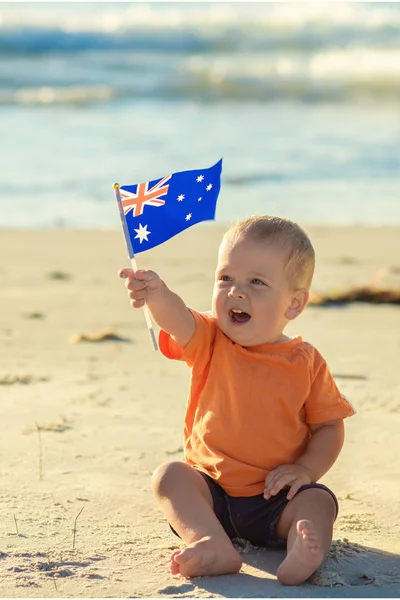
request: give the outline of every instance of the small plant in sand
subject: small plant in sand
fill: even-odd
[[[81,509],[79,512],[76,517],[74,522],[73,535],[73,543],[72,548],[74,551],[75,547],[75,542],[76,534],[77,528],[76,530],[77,522],[77,521],[84,508],[84,506],[83,505]]]

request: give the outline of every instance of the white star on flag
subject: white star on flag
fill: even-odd
[[[185,219],[187,220],[185,221],[189,221],[191,219],[192,215],[192,213],[189,213],[186,217]]]
[[[180,194],[177,198],[177,199],[179,202],[183,200],[185,197],[185,195],[184,194]]]
[[[142,224],[139,224],[139,229],[134,229],[134,230],[137,234],[134,239],[139,238],[141,244],[143,240],[149,241],[147,236],[152,232],[147,231],[148,224],[143,227]]]
[[[196,179],[197,182],[202,182],[204,180],[204,176],[203,175],[199,175]]]
[[[207,184],[206,191],[210,191],[212,188],[213,187],[212,184],[209,184],[208,186]]]

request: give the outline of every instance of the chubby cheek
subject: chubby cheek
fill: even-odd
[[[219,291],[215,290],[214,291],[212,299],[212,310],[213,316],[217,318],[221,318],[221,317],[224,313],[223,307],[225,302],[223,296]]]

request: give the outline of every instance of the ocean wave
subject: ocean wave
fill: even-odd
[[[137,31],[114,33],[83,31],[66,31],[60,28],[49,29],[33,28],[22,28],[0,31],[0,54],[7,55],[17,55],[34,54],[43,55],[57,53],[80,53],[102,51],[127,51],[168,52],[172,53],[181,52],[201,52],[211,50],[213,46],[211,42],[194,31],[180,32],[179,36],[170,31],[162,32],[155,36],[152,32]]]
[[[37,3],[33,4],[27,3],[7,3],[0,5],[0,27],[7,28],[29,27],[47,29],[59,29],[61,22],[63,31],[80,32],[87,31],[109,33],[117,33],[123,31],[149,30],[156,33],[163,30],[173,30],[196,29],[210,32],[238,26],[243,29],[261,28],[266,32],[291,33],[302,30],[338,31],[342,29],[376,31],[400,26],[400,7],[394,3],[365,3],[343,2],[332,5],[321,3],[257,3],[248,2],[242,3],[177,3],[173,2],[147,3],[80,2],[78,11],[74,3]]]
[[[134,4],[130,3],[79,3],[79,12],[73,3],[37,3],[33,6],[23,3],[0,5],[0,52],[4,55],[67,53],[110,51],[133,51],[183,53],[206,52],[210,53],[276,50],[309,51],[356,45],[397,47],[400,33],[400,6],[376,3],[339,3],[330,11],[330,5],[315,3],[278,3],[256,4],[247,2],[226,4],[210,3],[199,4],[177,3]]]
[[[78,12],[74,3],[18,3],[18,5],[0,4],[0,104],[51,105],[119,101],[133,101],[137,99],[260,102],[282,99],[316,102],[351,100],[365,97],[375,99],[398,99],[400,94],[400,5],[373,3],[338,3],[331,12],[328,5],[313,3],[288,4],[284,3],[192,3],[115,3],[80,3]]]
[[[247,51],[282,51],[314,52],[326,48],[365,45],[372,47],[397,47],[400,33],[400,26],[389,25],[377,30],[362,30],[345,27],[331,31],[308,29],[293,31],[282,31],[270,30],[259,23],[247,28],[239,25],[212,31],[193,28],[176,30],[166,29],[155,32],[151,29],[135,28],[113,32],[75,31],[68,31],[58,27],[52,29],[42,28],[22,27],[10,29],[0,29],[0,55],[16,56],[21,55],[39,55],[125,51],[129,52],[197,54],[195,53],[219,54],[227,52],[236,53]]]
[[[10,61],[0,62],[1,81],[0,86],[0,104],[77,104],[99,102],[109,102],[121,99],[131,102],[143,98],[160,101],[176,100],[191,101],[238,101],[261,102],[282,99],[312,102],[345,101],[362,98],[379,99],[400,99],[400,49],[373,50],[369,48],[327,50],[307,56],[290,53],[283,55],[276,53],[246,53],[234,56],[228,53],[211,58],[206,56],[192,56],[170,61],[162,54],[152,58],[138,57],[132,60],[122,53],[112,57],[108,55],[85,61],[66,60],[48,64],[46,69],[40,70],[40,61],[16,61],[10,66]]]
[[[351,81],[332,84],[323,87],[316,82],[309,81],[263,82],[242,82],[238,80],[221,80],[217,82],[194,81],[185,83],[182,82],[158,88],[152,94],[149,90],[126,88],[70,86],[63,88],[48,87],[25,88],[15,91],[0,91],[0,105],[80,105],[120,101],[129,102],[148,100],[159,103],[172,101],[221,103],[225,102],[260,103],[278,101],[319,103],[324,102],[343,102],[367,100],[372,101],[398,101],[400,94],[398,85],[391,81],[371,82]]]
[[[196,77],[197,82],[202,82],[203,87],[212,90],[216,94],[246,96],[263,99],[282,97],[313,100],[348,99],[359,96],[380,97],[388,96],[398,98],[400,94],[400,49],[379,50],[375,49],[354,47],[350,49],[335,49],[318,52],[306,57],[294,54],[266,56],[246,56],[233,60],[226,58],[215,59],[211,64],[203,58],[196,58],[188,61],[188,68]]]
[[[102,101],[108,101],[118,95],[118,91],[106,86],[96,86],[90,87],[86,86],[68,86],[63,88],[59,88],[47,86],[24,88],[12,91],[0,91],[0,105],[8,105],[12,104],[27,105],[32,105],[83,104]]]

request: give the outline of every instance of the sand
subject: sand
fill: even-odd
[[[0,269],[0,391],[1,395],[0,480],[0,596],[7,597],[400,597],[400,381],[399,376],[400,306],[355,303],[344,307],[310,307],[287,331],[313,342],[326,357],[342,391],[359,412],[346,422],[346,444],[337,462],[322,481],[333,488],[340,500],[340,515],[336,523],[331,553],[310,582],[288,589],[277,583],[275,572],[284,554],[241,544],[244,566],[239,575],[185,580],[168,573],[169,554],[181,543],[170,531],[150,492],[150,475],[158,463],[182,458],[182,425],[190,371],[182,364],[171,362],[153,350],[142,311],[131,309],[117,269],[128,264],[120,231],[10,231],[0,231],[2,263]],[[308,228],[318,253],[314,292],[324,292],[372,283],[400,287],[400,230],[395,228]],[[200,224],[153,251],[137,256],[140,267],[156,269],[190,306],[200,310],[209,310],[216,252],[223,227]],[[90,340],[107,332],[102,341]]]

